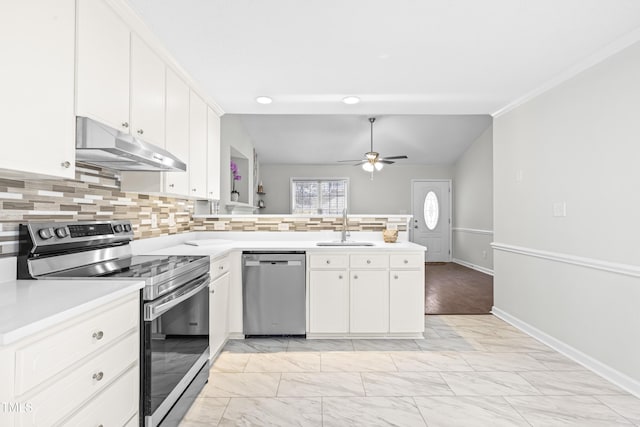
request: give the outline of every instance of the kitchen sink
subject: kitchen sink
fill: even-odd
[[[370,242],[366,242],[346,241],[345,242],[339,241],[332,241],[330,242],[318,242],[317,241],[316,246],[375,246],[375,244]]]

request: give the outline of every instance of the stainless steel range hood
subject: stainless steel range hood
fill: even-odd
[[[115,170],[126,171],[186,171],[187,167],[185,163],[170,153],[161,148],[143,141],[130,135],[86,117],[77,117],[76,124],[76,160]]]

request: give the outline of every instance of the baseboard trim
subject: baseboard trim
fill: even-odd
[[[607,261],[565,254],[546,251],[495,242],[491,243],[492,248],[499,251],[508,252],[569,264],[620,274],[640,278],[640,267],[632,265],[619,263],[615,263]]]
[[[494,271],[491,269],[474,264],[468,262],[460,259],[454,258],[453,257],[452,262],[475,270],[492,276],[494,275]]]
[[[478,229],[472,228],[456,227],[452,227],[452,231],[457,232],[463,232],[476,234],[489,235],[493,235],[493,230]]]
[[[623,389],[640,398],[640,382],[597,360],[577,349],[551,336],[537,328],[502,310],[494,306],[492,309],[492,314],[524,332],[569,358],[578,363]]]

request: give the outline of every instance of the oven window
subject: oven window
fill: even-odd
[[[178,396],[172,395],[172,392],[207,349],[209,345],[209,288],[206,287],[190,298],[164,313],[154,320],[144,322],[145,332],[145,397],[145,414],[153,414],[168,396],[174,401]]]

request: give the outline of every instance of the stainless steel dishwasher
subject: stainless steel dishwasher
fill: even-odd
[[[243,256],[243,331],[246,337],[257,336],[278,336],[305,335],[306,331],[305,264],[305,252],[296,251],[288,252],[244,251]]]

